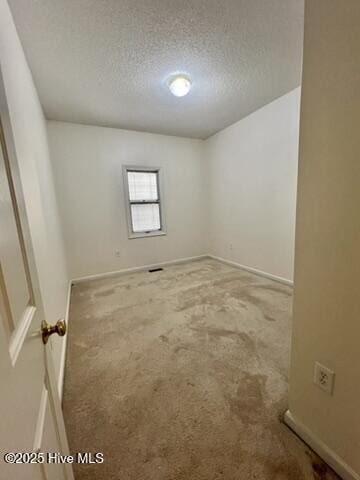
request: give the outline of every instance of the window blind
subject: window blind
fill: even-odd
[[[158,172],[136,171],[128,171],[128,183],[130,207],[132,229],[134,233],[149,232],[156,231],[161,229],[160,205],[158,181]]]

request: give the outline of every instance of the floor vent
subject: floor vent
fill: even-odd
[[[148,272],[151,273],[161,271],[163,271],[163,268],[152,268],[154,269],[149,269]]]

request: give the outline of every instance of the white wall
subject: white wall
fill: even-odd
[[[49,121],[48,128],[50,147],[65,239],[69,272],[72,278],[112,271],[186,257],[205,254],[206,222],[206,186],[204,180],[203,141],[123,130]],[[137,239],[128,239],[122,175],[122,164],[128,165],[163,166],[164,184],[164,204],[167,235]],[[116,249],[120,251],[120,257],[115,256]]]
[[[186,257],[209,253],[288,279],[292,280],[297,169],[300,89],[296,89],[205,141],[122,130],[49,121],[48,130],[51,153],[65,239],[70,276],[74,278]],[[165,209],[167,229],[167,236],[128,240],[121,165],[164,166],[165,183]],[[114,256],[118,249],[120,257]]]
[[[293,262],[298,151],[300,87],[269,104],[210,138],[206,142],[206,154],[209,172],[209,211],[210,225],[209,250],[214,255],[287,279],[293,279]]]
[[[334,454],[345,469],[342,473],[343,478],[360,478],[360,312],[359,306],[360,290],[360,136],[359,132],[360,112],[359,82],[360,76],[359,48],[360,44],[360,2],[356,0],[338,1],[319,0],[305,2],[305,31],[299,172],[298,199],[296,230],[295,283],[292,355],[290,377],[290,410],[302,434],[306,430],[317,446],[322,444]],[[334,395],[330,396],[313,384],[314,361],[319,361],[336,372]],[[357,471],[357,477],[349,470]]]
[[[45,119],[25,56],[16,31],[8,5],[6,0],[0,0],[0,61],[8,102],[25,201],[34,253],[38,270],[39,280],[47,321],[51,323],[55,322],[65,314],[68,278],[66,268],[63,244],[55,195],[51,165],[49,157]],[[59,372],[61,347],[63,339],[53,339],[55,367]]]

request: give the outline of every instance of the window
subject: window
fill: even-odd
[[[129,238],[135,238],[148,236],[161,235],[165,235],[164,223],[162,211],[162,198],[160,194],[161,187],[160,168],[138,167],[127,166],[123,168],[124,183],[126,196],[129,232]]]

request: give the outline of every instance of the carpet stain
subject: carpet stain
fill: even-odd
[[[229,405],[231,412],[236,415],[243,424],[249,424],[253,425],[259,423],[259,415],[263,417],[263,410],[264,406],[263,397],[263,392],[265,385],[266,377],[262,375],[252,375],[248,373],[243,373],[240,383],[236,391],[236,395],[229,397],[225,397]]]
[[[198,334],[203,337],[207,336],[215,340],[222,338],[229,338],[235,341],[239,341],[244,343],[248,347],[253,350],[254,348],[254,340],[248,335],[244,332],[235,331],[222,328],[209,327],[205,326],[201,327],[196,327],[194,326],[189,328]]]
[[[334,474],[333,470],[314,452],[309,450],[306,453],[308,456],[311,463],[312,468],[313,472],[313,479],[316,480],[329,480],[333,478]]]
[[[308,448],[280,421],[287,406],[287,383],[290,349],[292,292],[290,288],[210,259],[196,261],[164,268],[161,273],[138,272],[77,284],[72,289],[63,405],[71,452],[104,452],[104,464],[74,465],[76,480],[322,480],[336,480],[336,475],[316,457],[307,455]]]
[[[96,297],[105,297],[111,295],[115,293],[115,289],[113,288],[103,291],[99,292],[97,292],[93,295]]]

